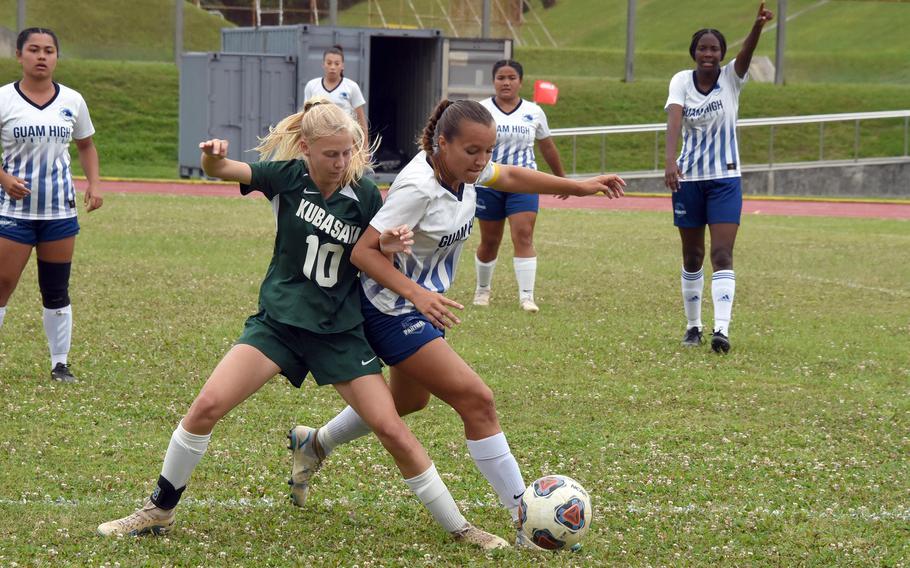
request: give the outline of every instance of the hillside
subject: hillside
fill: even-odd
[[[895,22],[910,22],[910,1],[840,0],[789,0],[788,7],[786,76],[789,83],[856,83],[865,82],[910,84],[910,34]],[[545,66],[541,72],[559,76],[598,76],[620,78],[624,75],[627,0],[558,0],[554,8],[543,10],[539,0],[533,0],[535,11],[561,48],[573,48],[570,52],[554,52],[531,16],[521,35],[522,43],[515,52],[521,57],[527,57],[528,49],[540,48],[540,58],[554,63],[553,70]],[[709,0],[639,0],[636,18],[636,78],[665,78],[674,71],[689,65],[688,47],[692,32],[703,27],[717,28],[726,35],[732,56],[750,29],[758,4]],[[379,25],[378,4],[388,24],[407,27],[417,26],[417,21],[409,5],[398,0],[373,0],[369,14],[365,1],[340,14],[341,22],[347,25]],[[430,0],[412,0],[426,27],[439,27],[449,36],[453,32],[437,1]],[[766,30],[757,53],[774,58],[776,30],[773,24]],[[494,35],[508,37],[508,29],[494,29]],[[777,2],[767,4],[774,10]]]
[[[62,58],[173,61],[174,19],[174,4],[172,0],[96,0],[75,2],[71,0],[27,1],[26,26],[50,27],[60,37]],[[216,51],[220,45],[220,28],[233,25],[225,20],[199,9],[192,2],[184,2],[184,50],[189,51]],[[14,30],[16,24],[17,0],[0,0],[0,25]]]

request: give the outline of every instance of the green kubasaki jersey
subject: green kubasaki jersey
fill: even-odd
[[[317,333],[336,333],[352,329],[363,321],[359,298],[359,272],[350,262],[351,252],[356,242],[382,204],[381,195],[374,183],[364,178],[335,192],[326,201],[310,177],[305,163],[301,160],[250,163],[252,171],[251,183],[240,187],[243,194],[258,190],[271,200],[277,227],[273,256],[260,290],[259,305],[272,318],[282,323],[302,328]]]

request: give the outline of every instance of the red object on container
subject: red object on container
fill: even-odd
[[[556,105],[558,98],[558,87],[554,84],[552,82],[540,80],[535,80],[533,99],[535,103],[541,104]]]

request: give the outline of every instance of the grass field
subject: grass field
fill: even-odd
[[[679,298],[678,240],[666,214],[546,209],[538,223],[540,315],[528,316],[516,310],[508,248],[503,250],[490,310],[468,308],[449,340],[495,390],[501,419],[527,480],[552,471],[576,476],[594,495],[595,521],[581,554],[559,556],[559,565],[901,566],[910,558],[910,442],[906,433],[910,416],[910,276],[907,222],[747,216],[737,246],[738,289],[728,357],[678,347],[684,324]],[[103,210],[82,217],[71,293],[76,317],[72,363],[82,382],[71,386],[50,383],[34,264],[29,265],[0,330],[0,393],[4,406],[0,451],[0,565],[385,565],[543,565],[552,558],[506,551],[484,556],[447,541],[407,490],[377,442],[369,438],[337,451],[318,475],[308,510],[293,509],[286,497],[289,462],[283,433],[294,423],[322,423],[342,407],[338,396],[309,382],[299,391],[277,379],[224,420],[188,489],[176,529],[169,538],[104,540],[92,534],[97,523],[130,512],[152,489],[170,433],[207,376],[255,309],[257,289],[272,250],[273,219],[265,200],[108,195]],[[409,420],[469,518],[502,536],[510,532],[506,513],[493,506],[494,496],[467,456],[457,415],[437,401]],[[474,236],[466,248],[453,299],[470,303]]]

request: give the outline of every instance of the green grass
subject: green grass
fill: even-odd
[[[643,80],[628,84],[607,79],[563,77],[555,80],[561,91],[558,105],[545,107],[550,126],[557,127],[657,123],[666,122],[663,106],[667,96],[668,80]],[[814,84],[778,86],[754,83],[745,86],[740,103],[740,117],[744,118],[904,109],[910,93],[910,88],[893,85],[879,85],[872,89],[856,85],[818,85]],[[655,133],[614,135],[606,138],[606,163],[608,171],[654,169]],[[819,125],[794,125],[775,128],[775,162],[818,159]],[[902,155],[904,151],[904,123],[902,118],[868,122],[861,127],[861,157]],[[739,143],[743,164],[766,163],[768,158],[769,127],[740,128]],[[852,122],[825,126],[825,159],[854,158],[854,128]],[[583,137],[578,139],[578,172],[599,171],[601,160],[601,137]],[[571,139],[557,139],[564,166],[571,167]],[[530,97],[535,79],[552,79],[548,74],[529,73],[524,82],[523,96]],[[657,135],[659,164],[662,169],[664,137],[662,132]]]
[[[166,178],[177,178],[177,154],[179,83],[175,66],[168,63],[68,60],[61,60],[54,76],[58,81],[81,92],[87,102],[96,132],[94,139],[99,151],[102,175],[109,176]],[[0,76],[4,84],[21,78],[21,71],[15,61],[0,59]],[[76,172],[81,172],[74,144],[70,147]]]
[[[788,4],[787,47],[795,52],[878,52],[882,51],[905,52],[910,49],[910,39],[895,22],[910,19],[910,2],[835,0],[821,5],[815,0],[790,0]],[[681,51],[686,54],[694,30],[707,27],[719,29],[731,45],[745,37],[753,24],[759,3],[727,2],[720,3],[709,0],[688,0],[683,4],[670,0],[649,0],[638,4],[636,15],[636,48],[643,51]],[[572,0],[558,3],[551,10],[535,10],[560,47],[578,47],[624,49],[626,40],[627,1],[623,0]],[[762,40],[759,52],[773,54],[777,31],[769,28]],[[766,7],[776,12],[777,2],[769,2]],[[525,27],[534,30],[534,24]]]
[[[96,129],[95,141],[99,149],[103,176],[169,178],[177,177],[178,81],[176,69],[167,63],[62,60],[55,75],[59,81],[80,91],[88,103]],[[557,58],[543,50],[528,50],[521,53],[529,70],[523,95],[530,97],[535,78],[555,80],[560,88],[560,104],[546,109],[551,127],[562,127],[659,122],[666,120],[662,108],[665,99],[668,79],[639,81],[629,84],[606,78],[583,78],[549,74],[559,70]],[[894,85],[791,85],[780,87],[764,84],[749,84],[744,90],[741,103],[741,117],[755,117],[902,109],[910,98],[910,87]],[[654,134],[619,136],[608,140],[607,163],[609,169],[630,170],[653,168]],[[817,126],[793,126],[779,129],[775,135],[778,146],[776,161],[817,159]],[[900,120],[864,125],[862,132],[863,156],[898,155],[903,152],[903,125]],[[826,135],[826,156],[830,158],[850,158],[853,151],[853,130],[850,124],[830,128]],[[767,161],[767,129],[757,129],[740,138],[744,163]],[[600,167],[600,139],[593,138],[579,141],[578,171],[592,171]],[[15,60],[0,60],[0,77],[4,83],[18,79],[20,72]],[[569,161],[569,140],[559,141],[564,161]]]
[[[174,43],[175,7],[173,0],[97,0],[74,2],[70,0],[27,1],[26,26],[48,27],[55,31],[60,40],[62,57],[101,59],[174,61],[173,47]],[[220,28],[233,26],[224,19],[199,9],[191,2],[184,2],[184,51],[217,51],[220,47]],[[15,30],[17,13],[17,0],[0,0],[0,24]]]
[[[490,309],[467,308],[450,342],[495,390],[500,417],[527,480],[552,472],[571,474],[592,493],[596,516],[582,554],[559,556],[559,565],[898,566],[910,556],[908,529],[910,378],[907,343],[910,301],[907,222],[893,221],[745,216],[737,247],[738,285],[729,356],[678,347],[684,324],[679,298],[678,238],[666,214],[546,209],[537,223],[539,315],[529,316],[517,310],[508,244],[503,248]],[[83,216],[71,287],[76,326],[71,361],[82,382],[71,386],[50,383],[34,264],[29,265],[11,301],[0,336],[0,395],[4,401],[0,477],[0,565],[384,565],[545,565],[550,559],[507,551],[484,556],[449,542],[405,488],[378,442],[368,438],[337,450],[316,479],[309,509],[295,510],[286,499],[289,463],[283,434],[294,423],[320,424],[343,406],[334,391],[308,383],[299,391],[277,378],[219,424],[208,453],[194,475],[169,538],[103,540],[93,534],[96,524],[131,511],[149,493],[174,426],[256,305],[257,288],[271,255],[273,219],[265,200],[109,195],[101,211]],[[407,422],[426,446],[468,518],[504,536],[511,530],[491,491],[469,460],[455,412],[436,401]],[[452,298],[468,305],[472,289],[474,236],[466,248]]]

